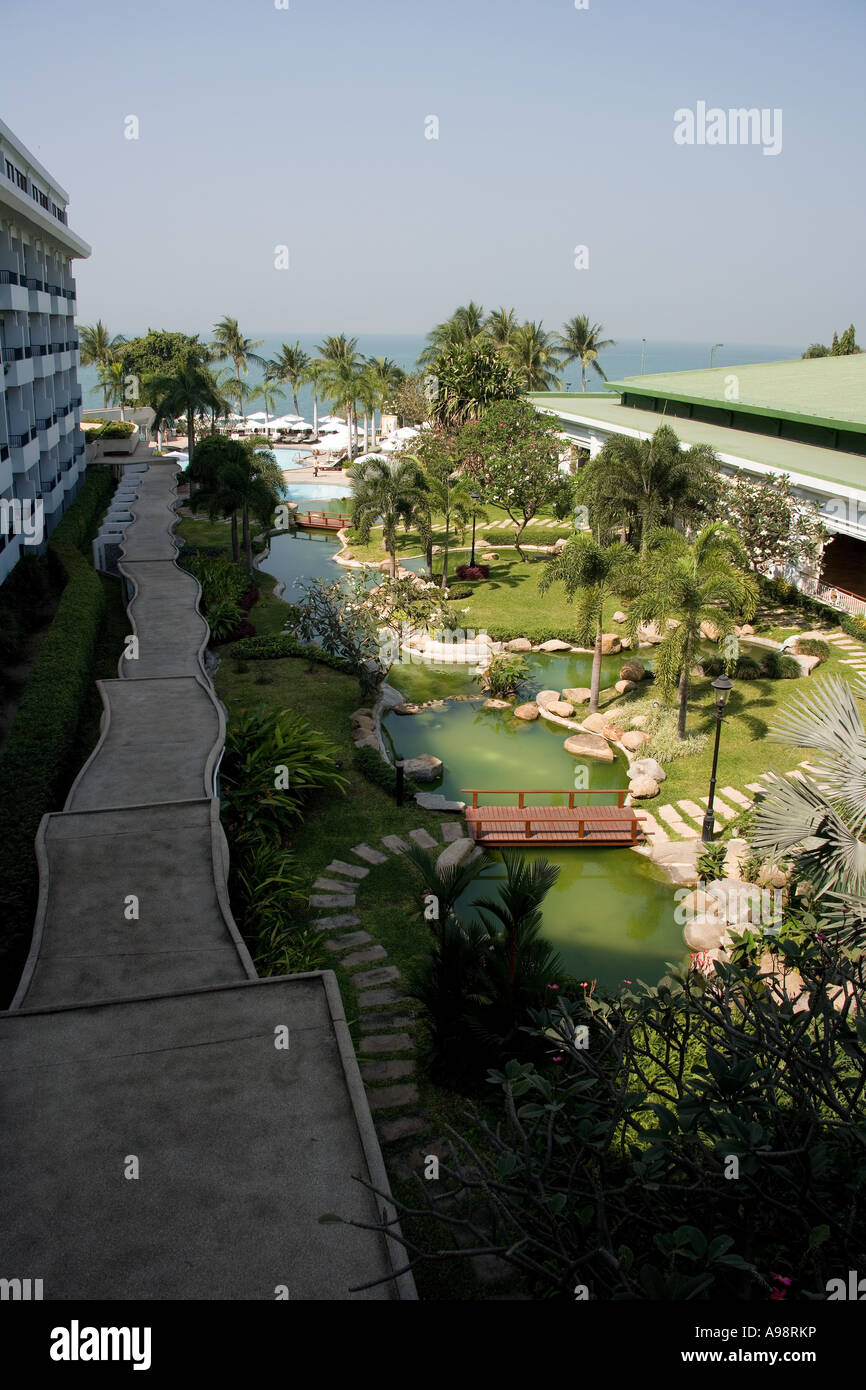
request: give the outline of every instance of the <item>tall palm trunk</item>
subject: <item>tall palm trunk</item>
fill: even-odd
[[[243,419],[245,420],[245,413],[241,387],[240,370],[239,364],[236,361],[236,378],[238,390],[238,407]]]
[[[242,518],[243,542],[249,576],[253,575],[251,531],[249,512],[249,507],[247,501],[244,501]]]
[[[376,417],[375,407],[371,413],[371,448],[375,450],[377,442]]]
[[[450,523],[450,511],[446,510],[445,515],[445,530],[443,544],[443,567],[441,585],[443,589],[447,589],[447,580],[449,549]]]
[[[232,558],[234,563],[239,563],[240,557],[237,512],[233,510],[231,514],[231,538]]]
[[[692,642],[687,639],[684,650],[683,660],[678,687],[678,711],[677,734],[679,740],[685,739],[686,735],[687,705],[689,693],[689,678],[692,656]]]
[[[298,415],[300,414],[299,409],[298,397],[297,392],[297,388],[296,384],[293,384],[292,391],[295,414]]]
[[[314,416],[313,425],[313,432],[314,438],[318,439],[318,397],[317,390],[314,386],[314,393],[313,412]],[[296,404],[296,413],[297,411],[297,402]]]
[[[599,703],[602,655],[602,619],[600,615],[598,624],[593,654],[591,677],[589,713],[597,712]]]
[[[366,454],[368,450],[368,413],[365,409],[363,416],[363,452]]]
[[[187,410],[187,442],[188,464],[192,461],[194,445],[194,407],[189,403]]]

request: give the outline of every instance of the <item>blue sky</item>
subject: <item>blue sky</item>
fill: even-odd
[[[130,334],[148,326],[200,330],[230,312],[248,332],[422,332],[471,296],[488,306],[504,303],[552,328],[579,311],[602,321],[612,336],[807,344],[854,320],[866,340],[862,265],[864,112],[860,94],[866,23],[863,0],[725,0],[724,5],[692,0],[591,0],[584,11],[568,0],[292,0],[284,11],[269,0],[153,0],[129,6],[107,0],[46,0],[4,15],[2,47],[22,60],[5,66],[0,115],[70,192],[70,224],[94,246],[91,260],[76,265],[81,321],[107,320],[113,331]],[[756,146],[679,146],[673,140],[674,112],[701,102],[720,107],[782,108],[782,151],[773,158]],[[289,247],[289,270],[274,269],[274,247]],[[123,139],[126,116],[139,117],[139,140]],[[589,269],[573,268],[577,244],[589,247]],[[425,117],[438,117],[439,139],[425,139]],[[38,52],[38,87],[27,53]]]

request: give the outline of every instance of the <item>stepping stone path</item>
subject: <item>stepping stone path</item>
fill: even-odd
[[[415,1073],[415,1056],[392,1056],[388,1054],[415,1054],[413,1006],[402,996],[399,970],[385,963],[388,953],[365,928],[360,915],[355,911],[318,916],[312,925],[327,936],[323,946],[352,976],[357,993],[360,1070],[382,1144],[399,1146],[429,1131],[431,1122],[419,1112],[394,1116],[391,1112],[418,1106],[418,1088],[408,1080]],[[313,885],[309,902],[312,907],[327,909],[355,907],[357,889],[373,868],[386,864],[392,856],[404,855],[410,844],[398,835],[382,836],[381,850],[364,843],[353,846],[348,853],[361,863],[334,858]],[[440,841],[425,828],[410,829],[407,840],[430,852],[440,848]],[[462,821],[445,821],[439,827],[444,847],[465,836]],[[434,809],[463,811],[463,803],[436,798],[441,804]],[[391,1165],[399,1175],[397,1163],[401,1156],[404,1169],[411,1161],[399,1149]],[[411,1166],[426,1152],[423,1147],[412,1151]],[[431,1153],[438,1141],[430,1139]]]

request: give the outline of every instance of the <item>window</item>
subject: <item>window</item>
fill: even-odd
[[[16,174],[16,180],[20,188],[26,191],[27,185],[27,180],[26,175],[16,168],[15,172]]]
[[[5,161],[6,175],[12,181],[14,181],[15,171],[14,166],[10,160],[6,159]]]
[[[39,202],[40,198],[40,192],[36,186],[31,184],[31,195],[35,201]]]

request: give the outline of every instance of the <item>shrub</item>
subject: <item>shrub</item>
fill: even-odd
[[[831,649],[828,643],[822,639],[812,638],[798,638],[796,644],[798,654],[816,656],[823,660],[827,660],[831,654]]]
[[[480,564],[471,565],[467,564],[457,565],[456,572],[457,577],[462,580],[477,580],[489,578],[489,566]]]
[[[276,840],[300,816],[304,802],[312,791],[324,788],[344,792],[347,784],[336,765],[337,749],[303,717],[288,711],[259,711],[238,713],[229,723],[220,771],[221,796],[228,829],[236,835],[253,826],[257,835]]]
[[[355,749],[355,763],[358,770],[365,779],[387,791],[392,796],[396,794],[396,770],[393,765],[385,761],[377,751],[369,746]],[[407,796],[412,795],[420,788],[407,776],[404,780],[404,791]]]
[[[351,674],[347,663],[315,646],[304,645],[289,633],[282,633],[244,638],[233,645],[229,653],[235,660],[273,660],[288,657],[301,657]]]
[[[746,681],[757,680],[763,676],[763,666],[759,661],[748,655],[741,655],[738,659],[734,674],[734,679]]]
[[[715,881],[723,876],[727,849],[726,844],[717,842],[706,847],[699,855],[696,862],[697,871],[701,879],[705,882]]]
[[[839,620],[839,625],[846,634],[859,640],[866,642],[866,617],[854,615],[846,615]]]
[[[516,692],[519,686],[529,675],[529,667],[524,658],[518,653],[494,656],[481,677],[483,688],[493,697],[498,698]]]
[[[260,938],[254,957],[254,961],[259,976],[268,976],[304,973],[328,967],[332,963],[324,944],[324,934],[312,925],[290,926],[285,923]]]
[[[797,679],[803,674],[798,662],[792,657],[776,651],[767,654],[763,662],[763,671],[770,679]]]
[[[701,658],[698,664],[704,676],[710,679],[714,679],[721,675],[726,669],[726,663],[723,658],[717,655],[712,655]]]
[[[114,439],[129,438],[132,434],[136,427],[133,423],[125,421],[108,421],[100,431],[93,436],[100,440],[109,440]]]
[[[702,752],[708,743],[709,735],[705,733],[687,735],[686,739],[679,739],[677,735],[677,713],[666,709],[660,714],[657,726],[653,732],[650,741],[640,751],[641,757],[652,757],[662,764],[682,759]]]
[[[42,815],[59,807],[72,772],[79,718],[91,684],[94,653],[105,609],[105,593],[99,577],[79,548],[89,540],[115,486],[109,469],[88,469],[82,490],[51,536],[49,549],[64,584],[55,617],[43,641],[0,756],[0,917],[3,946],[7,949],[30,929],[34,907],[36,876],[34,841]]]
[[[464,600],[472,596],[474,591],[472,586],[468,584],[455,584],[449,586],[446,592],[446,601]]]
[[[487,624],[485,628],[491,642],[506,641],[523,636],[536,645],[552,639],[556,639],[574,643],[575,639],[574,629],[558,625],[530,624],[519,624],[513,621],[510,625],[498,624]]]

